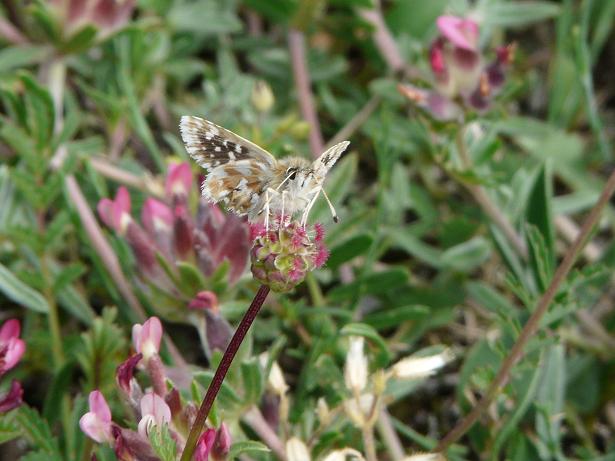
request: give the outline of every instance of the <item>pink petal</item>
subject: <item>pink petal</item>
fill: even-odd
[[[115,227],[112,214],[113,203],[109,198],[104,198],[99,201],[97,206],[97,210],[100,218],[106,226],[110,228],[115,230]]]
[[[477,25],[474,21],[454,16],[440,16],[437,20],[437,25],[442,35],[448,39],[455,46],[471,51],[475,51],[477,46],[479,30]]]
[[[196,449],[194,455],[194,461],[208,461],[210,452],[216,437],[216,430],[210,428],[205,430],[205,431],[198,440]]]
[[[173,220],[173,214],[170,208],[164,203],[152,198],[148,198],[144,203],[141,216],[141,220],[146,230],[150,235],[155,236],[157,231],[162,230],[169,230],[172,228]]]
[[[15,319],[9,319],[4,323],[0,329],[0,343],[8,342],[9,339],[19,337],[20,333],[20,324],[19,320]]]
[[[109,423],[111,422],[111,413],[108,405],[102,393],[97,390],[95,390],[90,393],[89,398],[89,404],[90,412],[96,415],[102,422]]]
[[[11,410],[20,406],[23,402],[23,389],[20,382],[16,380],[13,380],[10,387],[8,392],[0,397],[0,414],[5,413]]]
[[[8,342],[8,346],[4,358],[4,363],[2,367],[2,371],[4,372],[12,368],[19,362],[25,351],[25,342],[18,338],[13,338]]]
[[[148,415],[152,416],[156,424],[168,423],[171,419],[171,412],[169,407],[163,398],[152,392],[149,392],[142,397],[140,403],[142,419]]]
[[[156,317],[151,317],[143,324],[143,328],[141,332],[141,344],[147,341],[158,351],[160,347],[160,345],[162,334],[162,326],[160,320]]]
[[[226,459],[230,450],[232,440],[230,432],[226,423],[222,423],[220,427],[216,433],[216,437],[213,445],[212,452],[214,459]]]
[[[183,162],[169,165],[168,174],[165,183],[165,193],[170,196],[175,195],[187,195],[192,187],[192,174],[190,164]]]
[[[99,443],[110,441],[110,424],[106,424],[99,419],[94,413],[88,412],[81,417],[79,421],[79,425],[82,431],[90,438]]]
[[[133,346],[136,352],[141,353],[141,333],[143,326],[140,324],[135,324],[132,328],[132,336]]]

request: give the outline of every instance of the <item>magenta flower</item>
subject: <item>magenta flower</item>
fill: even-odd
[[[160,320],[156,317],[151,317],[142,324],[133,324],[132,333],[133,346],[137,352],[143,354],[144,361],[148,361],[153,355],[157,355],[159,351],[162,334],[162,326]]]
[[[20,406],[23,402],[22,398],[23,394],[23,389],[20,382],[16,380],[13,380],[10,387],[8,392],[4,395],[0,395],[0,415]]]
[[[129,21],[137,1],[134,0],[51,0],[51,3],[56,9],[63,20],[63,28],[67,31],[69,35],[81,28],[89,24],[96,26],[104,35],[108,35],[123,26]]]
[[[163,398],[153,392],[149,392],[143,396],[140,403],[141,411],[141,419],[138,424],[138,433],[142,436],[147,438],[149,433],[154,426],[160,426],[164,424],[168,424],[171,420],[171,410]]]
[[[178,197],[187,197],[192,189],[193,178],[191,168],[189,163],[184,162],[169,165],[167,177],[165,183],[165,192],[167,196],[175,198]]]
[[[445,15],[438,18],[436,23],[440,33],[456,47],[470,51],[477,52],[479,33],[478,25],[474,21],[454,16]]]
[[[232,442],[231,435],[227,425],[223,422],[220,427],[216,432],[216,434],[212,449],[211,450],[211,455],[214,461],[222,461],[227,460],[230,449]]]
[[[425,110],[436,120],[454,120],[462,117],[464,106],[481,112],[488,109],[496,93],[504,84],[507,70],[512,58],[512,47],[500,48],[496,50],[496,59],[487,65],[479,47],[479,26],[472,20],[448,15],[439,17],[436,22],[440,34],[430,46],[429,59],[434,80],[433,85],[435,91],[419,88],[405,84],[397,86],[400,93]]]
[[[136,367],[139,362],[143,357],[143,353],[137,353],[130,357],[117,367],[116,372],[116,381],[119,387],[128,395],[132,395],[133,386],[134,378],[134,372]]]
[[[19,338],[20,332],[20,322],[16,319],[9,319],[4,323],[0,329],[0,376],[1,376],[16,365],[19,362],[25,351],[25,342]]]
[[[89,396],[89,411],[80,418],[79,424],[82,431],[90,438],[99,443],[107,442],[112,443],[114,439],[112,432],[112,422],[110,409],[104,397],[100,391],[94,389]]]
[[[216,437],[216,433],[215,429],[209,428],[203,432],[198,441],[193,457],[195,461],[209,461],[209,455],[213,447]]]
[[[122,235],[125,234],[126,230],[132,219],[130,214],[131,204],[130,196],[127,189],[122,186],[117,191],[115,199],[113,200],[106,198],[99,201],[97,208],[98,213],[103,222],[110,228]]]

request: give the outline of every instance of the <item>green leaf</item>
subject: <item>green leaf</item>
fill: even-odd
[[[553,2],[541,1],[508,1],[504,2],[485,2],[486,6],[483,12],[483,23],[485,26],[506,27],[519,27],[538,22],[558,16],[561,11],[561,6]]]
[[[241,441],[232,444],[228,455],[228,459],[237,459],[241,454],[254,453],[256,454],[261,453],[267,453],[271,451],[267,446],[260,442],[256,441]]]
[[[542,233],[534,226],[528,224],[526,227],[526,233],[530,256],[530,263],[536,284],[542,291],[546,290],[551,280],[553,273],[553,262]]]
[[[340,334],[346,336],[361,336],[373,342],[379,348],[379,353],[376,357],[376,364],[381,367],[387,366],[391,359],[391,354],[385,341],[372,326],[362,323],[352,323],[346,325],[341,329]]]
[[[51,430],[47,421],[40,416],[37,411],[31,408],[26,405],[22,405],[16,412],[15,420],[21,431],[21,435],[27,439],[36,447],[42,452],[46,454],[46,459],[50,461],[61,461],[62,457],[59,450],[57,439],[52,434]]]
[[[191,264],[183,261],[178,261],[176,264],[178,271],[179,286],[183,294],[190,298],[194,297],[197,292],[208,286],[206,281],[201,271]]]
[[[390,228],[387,232],[392,240],[392,245],[396,247],[401,248],[411,255],[434,268],[440,268],[444,267],[444,263],[442,260],[442,253],[440,250],[425,243],[410,233],[406,230],[399,228]]]
[[[86,50],[91,47],[94,43],[98,32],[97,28],[90,24],[87,24],[79,30],[71,35],[67,42],[63,43],[61,47],[62,51],[67,54],[78,53]]]
[[[254,404],[259,402],[264,389],[264,384],[265,380],[260,365],[256,359],[254,359],[240,364],[243,382],[244,396],[244,404]]]
[[[235,33],[241,31],[242,27],[242,23],[237,17],[233,11],[223,7],[217,2],[210,0],[199,0],[191,2],[181,1],[174,2],[173,7],[169,13],[167,18],[171,25],[177,30],[190,32],[196,35],[211,35]]]
[[[219,395],[218,397],[220,405],[224,408],[234,405],[239,404],[243,401],[230,384],[226,381],[224,381],[220,389]],[[214,375],[213,371],[198,371],[193,374],[193,379],[205,389],[209,387]]]
[[[490,251],[490,246],[485,238],[479,237],[475,237],[465,242],[450,248],[444,251],[441,256],[441,260],[443,264],[459,271],[466,272],[473,270],[485,261],[489,257]]]
[[[380,272],[372,273],[357,279],[352,282],[345,285],[338,285],[329,292],[329,298],[334,301],[348,299],[354,297],[358,294],[369,294],[374,295],[386,293],[391,291],[406,284],[408,280],[408,272],[406,268],[402,267],[396,267]]]
[[[537,227],[541,233],[545,242],[550,265],[553,266],[555,261],[555,238],[551,200],[553,195],[552,184],[552,176],[547,162],[539,171],[529,198],[526,210],[526,216],[527,222]]]
[[[37,141],[37,145],[41,148],[50,144],[53,133],[53,129],[55,121],[55,114],[53,101],[48,90],[42,86],[31,76],[27,74],[21,74],[21,80],[26,90],[25,97],[28,104],[28,114],[34,126],[32,131]]]
[[[566,379],[566,366],[564,345],[552,345],[545,356],[545,361],[542,365],[543,373],[534,404],[540,409],[536,415],[536,428],[539,439],[543,442],[539,447],[543,459],[559,459],[561,454],[560,440],[561,432],[561,418],[557,416],[563,414],[564,406]]]
[[[19,428],[13,420],[12,414],[6,413],[0,416],[0,444],[7,442],[21,436]]]
[[[344,263],[351,260],[367,251],[373,242],[373,238],[366,234],[361,234],[354,236],[333,248],[332,248],[330,256],[327,262],[327,267],[333,270],[335,270]]]
[[[0,263],[0,290],[10,299],[16,303],[40,313],[47,313],[49,310],[49,306],[46,300],[41,294],[24,283],[20,280],[5,266]]]
[[[71,381],[75,366],[75,362],[66,362],[56,373],[47,389],[42,413],[49,423],[53,424],[61,416],[61,407],[64,396],[70,394],[69,386],[71,385]]]
[[[154,430],[149,432],[149,438],[152,448],[161,460],[162,461],[176,461],[176,455],[177,447],[167,424],[154,426]]]
[[[368,324],[378,330],[380,330],[399,326],[408,321],[413,321],[421,319],[428,315],[430,311],[429,307],[421,305],[408,305],[394,308],[385,308],[376,312],[368,314],[362,319],[364,323]]]
[[[9,72],[15,69],[23,68],[30,65],[39,63],[49,55],[50,51],[47,47],[40,46],[22,45],[20,46],[6,47],[0,50],[0,74]]]

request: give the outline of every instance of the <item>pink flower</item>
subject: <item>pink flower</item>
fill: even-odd
[[[169,407],[162,397],[152,392],[149,392],[143,396],[140,403],[141,411],[141,419],[138,424],[138,430],[139,434],[147,438],[149,433],[154,426],[159,426],[164,424],[168,424],[171,420],[171,411]]]
[[[194,461],[209,461],[209,454],[213,447],[216,437],[216,433],[215,429],[207,428],[202,434],[198,440],[194,455]]]
[[[168,172],[165,183],[165,192],[168,197],[184,197],[188,196],[192,187],[192,181],[193,179],[190,164],[185,162],[183,163],[178,163],[169,165]]]
[[[117,191],[115,199],[113,200],[106,198],[99,201],[97,208],[98,213],[102,221],[110,228],[123,235],[132,219],[130,215],[131,203],[130,196],[128,190],[122,186]]]
[[[230,449],[232,441],[231,435],[227,425],[223,422],[220,427],[216,432],[216,434],[212,449],[211,450],[211,454],[214,461],[222,461],[227,459]]]
[[[111,413],[108,405],[104,397],[100,391],[94,389],[89,396],[89,412],[83,415],[80,419],[79,424],[82,431],[89,437],[98,443],[109,442],[113,442]]]
[[[0,415],[20,406],[23,402],[22,398],[23,394],[23,389],[20,382],[16,380],[12,380],[11,386],[6,394],[0,396]]]
[[[153,198],[147,198],[143,205],[141,217],[141,221],[146,231],[153,237],[157,236],[160,233],[168,234],[171,232],[173,225],[173,213],[167,205]]]
[[[479,32],[478,24],[472,20],[449,15],[439,16],[436,22],[440,33],[456,47],[469,51],[477,51]]]
[[[25,352],[25,342],[19,338],[20,332],[20,322],[16,319],[9,319],[4,323],[0,329],[0,376],[17,364]]]
[[[200,291],[194,299],[192,299],[188,305],[188,308],[198,310],[211,310],[218,311],[218,301],[217,297],[215,293],[211,291]]]
[[[139,324],[133,325],[132,334],[133,345],[137,353],[143,354],[144,361],[148,361],[153,355],[158,354],[162,335],[162,326],[160,320],[156,317],[150,317],[143,325]]]
[[[125,392],[130,395],[132,390],[132,383],[134,376],[134,371],[139,361],[143,358],[143,354],[137,353],[130,357],[117,367],[116,372],[116,381],[119,387]]]

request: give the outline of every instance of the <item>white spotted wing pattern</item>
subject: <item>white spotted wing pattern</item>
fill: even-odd
[[[254,220],[266,209],[266,220],[271,212],[290,215],[303,210],[303,221],[321,191],[326,174],[349,145],[348,140],[337,144],[326,151],[312,163],[300,157],[288,157],[278,160],[265,150],[236,134],[211,122],[195,116],[182,116],[180,124],[180,131],[188,153],[197,163],[208,172],[202,186],[203,196],[213,203],[221,202],[231,211],[239,215],[248,215],[249,219]]]

